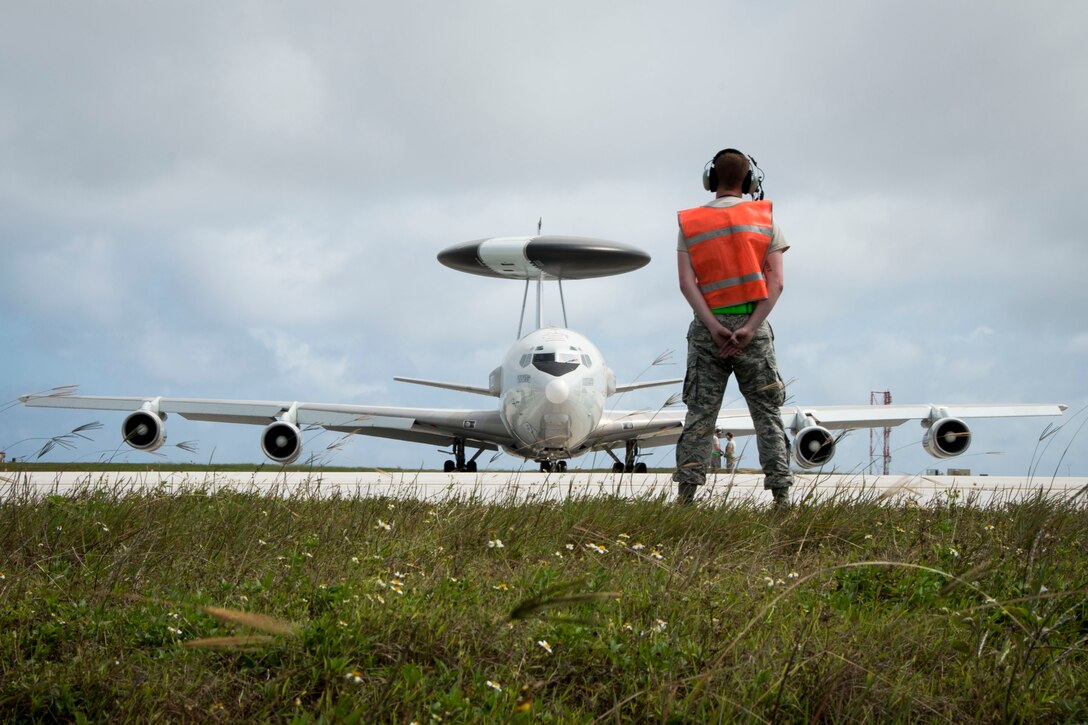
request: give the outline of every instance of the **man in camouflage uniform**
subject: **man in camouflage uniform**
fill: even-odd
[[[780,410],[786,394],[777,368],[771,327],[766,320],[783,290],[782,256],[790,246],[770,215],[770,202],[759,202],[770,227],[745,225],[698,234],[694,233],[688,210],[680,212],[681,226],[678,245],[678,273],[681,291],[696,315],[688,330],[688,357],[682,398],[688,409],[684,427],[676,448],[677,468],[673,478],[678,484],[678,500],[690,504],[699,485],[704,484],[712,436],[729,377],[734,374],[747,404],[756,433],[759,458],[765,476],[764,487],[771,491],[776,507],[789,508],[788,490],[792,483],[787,442]],[[704,208],[723,209],[747,203],[741,196],[746,193],[761,201],[763,192],[749,157],[731,148],[718,152],[704,173],[704,187],[716,194]],[[706,284],[707,280],[700,280],[693,257],[695,245],[717,245],[738,244],[764,251],[760,270],[750,275],[739,269],[735,275],[718,273],[717,277],[732,277],[724,283]],[[708,289],[716,289],[738,280],[750,283],[757,276],[756,285],[734,292],[744,298],[744,290],[756,290],[753,297],[740,304],[712,307],[716,298]],[[703,261],[711,247],[702,247],[697,253]],[[753,230],[758,240],[749,244],[747,232]]]

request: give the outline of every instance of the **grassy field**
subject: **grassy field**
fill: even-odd
[[[240,493],[91,491],[37,501],[13,484],[0,507],[0,714],[19,721],[243,721],[432,722],[977,721],[1063,721],[1088,719],[1088,602],[1088,517],[1084,503],[1034,500],[986,510],[950,496],[932,507],[891,507],[866,499],[821,500],[781,514],[747,504],[681,507],[666,501],[579,500],[501,505],[462,498],[436,505],[405,499],[262,498]]]

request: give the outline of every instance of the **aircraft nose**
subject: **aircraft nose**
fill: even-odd
[[[556,378],[549,381],[545,388],[545,395],[548,401],[554,404],[559,404],[564,402],[568,399],[570,392],[568,384],[562,378]]]

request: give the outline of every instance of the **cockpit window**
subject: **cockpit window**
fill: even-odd
[[[532,358],[532,353],[526,353],[521,356],[519,363],[520,367],[524,368],[529,364]]]
[[[569,373],[578,368],[581,363],[579,354],[572,352],[538,352],[533,354],[532,363],[537,369],[550,375],[558,377]]]

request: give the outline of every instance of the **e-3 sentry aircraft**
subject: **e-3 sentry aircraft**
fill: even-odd
[[[615,394],[652,386],[678,384],[680,379],[618,384],[601,353],[586,337],[567,328],[543,326],[542,284],[557,280],[562,301],[562,281],[615,275],[640,268],[651,260],[648,254],[625,244],[578,237],[536,235],[478,240],[453,246],[438,254],[439,261],[454,269],[480,275],[525,281],[521,320],[523,324],[530,283],[536,282],[537,328],[516,340],[484,386],[405,378],[395,380],[498,398],[498,403],[482,408],[418,408],[281,401],[228,400],[147,396],[137,397],[77,396],[64,391],[21,397],[26,406],[128,411],[121,425],[123,440],[136,450],[153,452],[165,444],[167,413],[175,413],[189,420],[261,425],[260,445],[267,458],[284,465],[296,462],[303,450],[303,430],[314,426],[347,434],[360,434],[453,448],[453,459],[445,461],[445,471],[475,472],[482,452],[500,450],[539,463],[542,471],[566,470],[568,460],[592,451],[606,452],[614,461],[613,471],[646,472],[646,464],[637,460],[643,448],[676,443],[684,420],[685,410],[663,407],[658,410],[609,410],[605,403]],[[831,462],[837,438],[831,431],[896,426],[914,418],[926,429],[921,444],[930,455],[944,459],[966,452],[973,437],[965,419],[984,417],[1058,416],[1067,406],[1056,404],[900,405],[791,407],[782,410],[785,427],[793,434],[792,453],[797,465],[805,469],[819,468]],[[755,434],[747,409],[722,410],[717,426],[738,436]],[[622,460],[613,449],[622,449]]]

